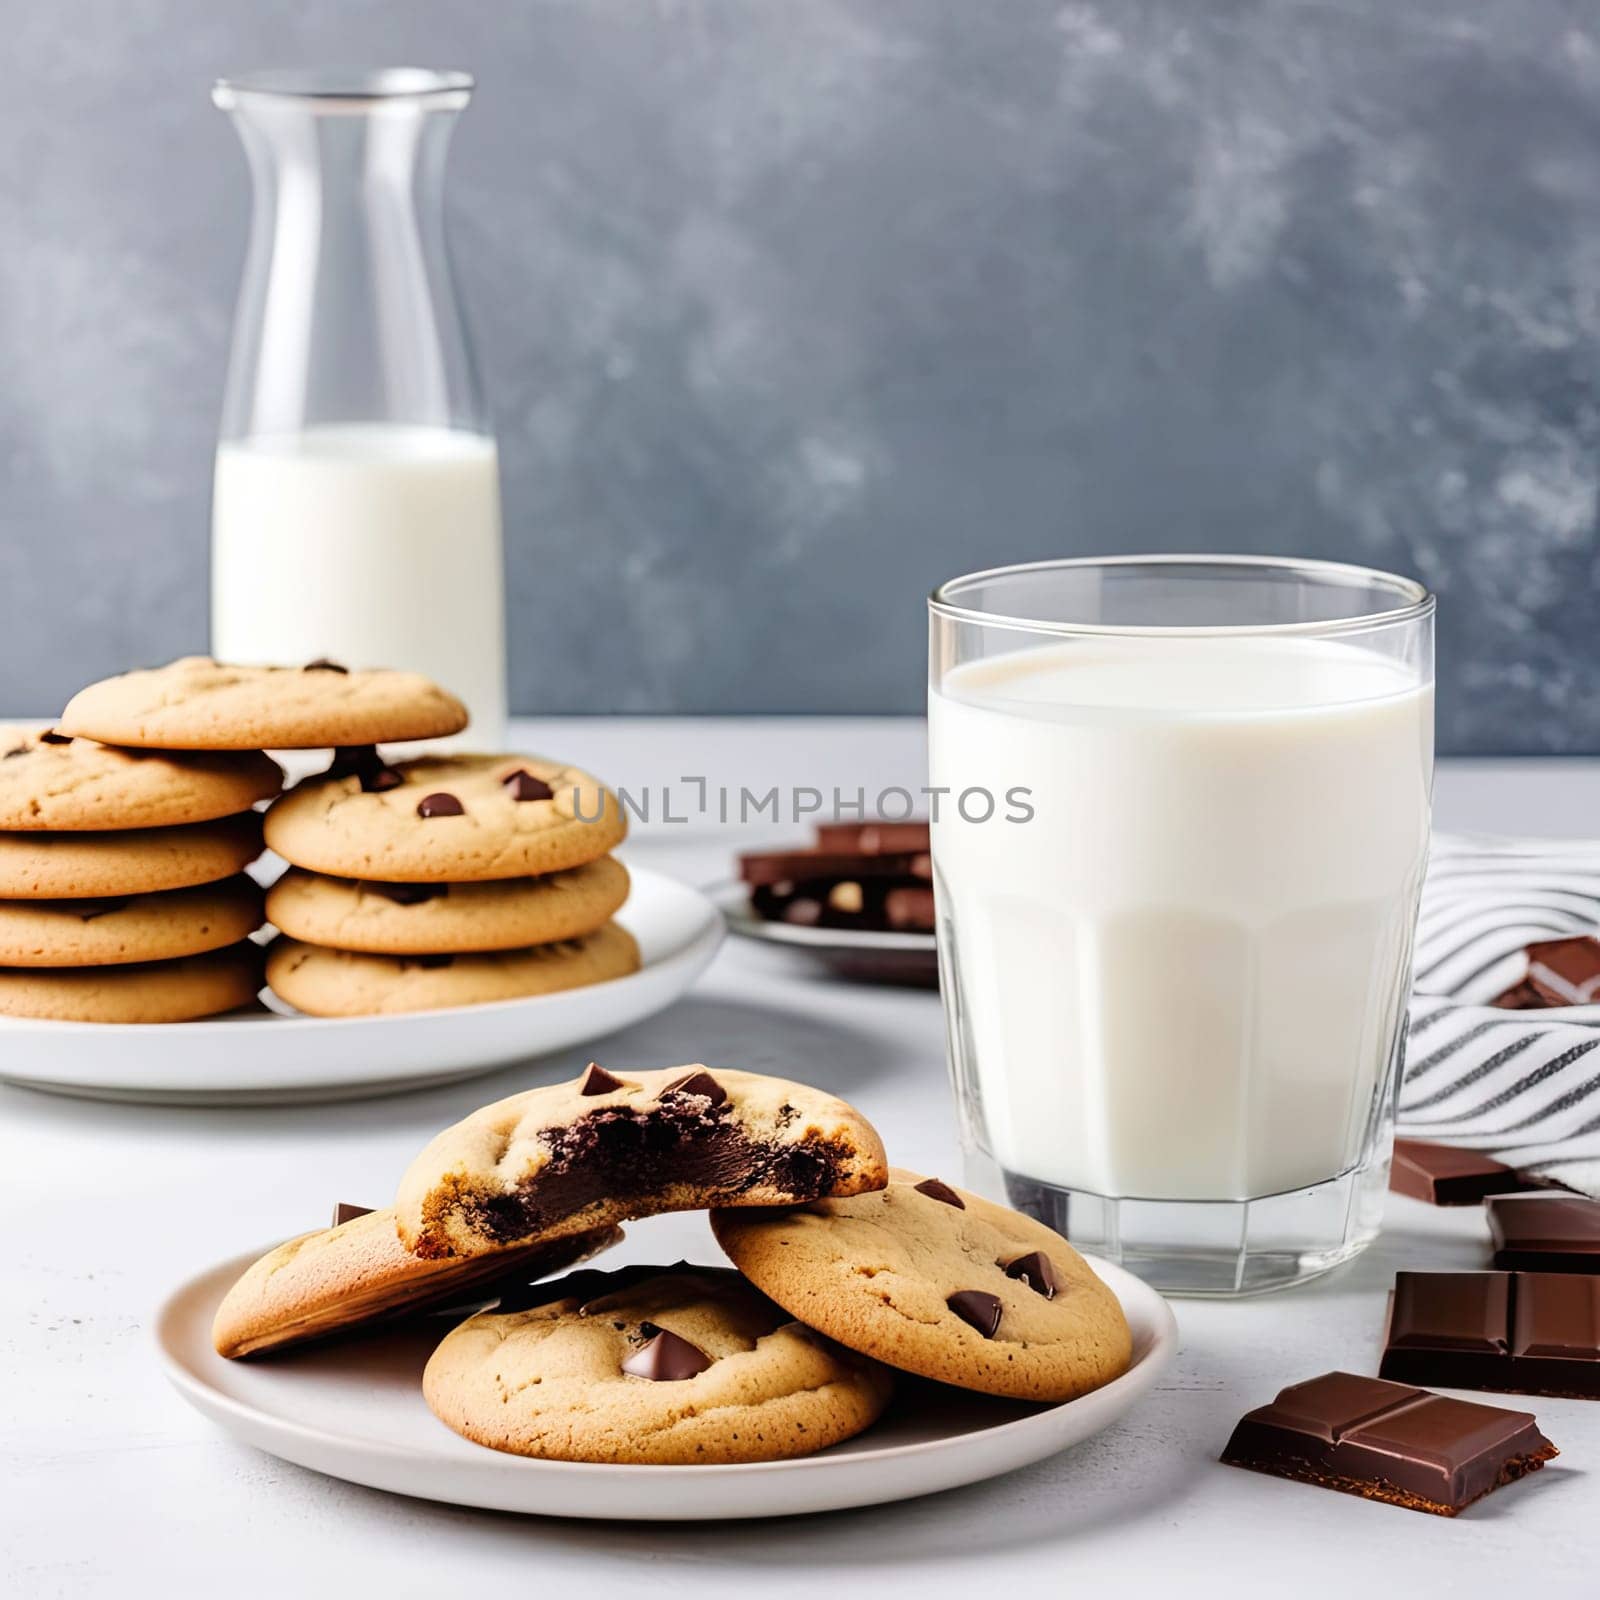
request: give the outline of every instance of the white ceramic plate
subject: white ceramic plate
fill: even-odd
[[[758,916],[750,906],[747,886],[737,881],[715,885],[706,891],[736,934],[785,950],[843,976],[870,981],[936,987],[938,979],[936,938],[932,932],[863,929],[858,930],[811,927],[773,921]]]
[[[497,1452],[464,1440],[432,1417],[420,1393],[421,1368],[451,1322],[444,1317],[266,1362],[226,1362],[211,1349],[209,1327],[222,1294],[253,1257],[243,1255],[180,1286],[158,1311],[154,1334],[164,1370],[185,1399],[232,1435],[290,1462],[366,1486],[415,1497],[500,1511],[599,1519],[718,1520],[819,1512],[900,1500],[980,1481],[1038,1461],[1105,1429],[1148,1392],[1177,1349],[1177,1327],[1170,1309],[1153,1290],[1117,1266],[1091,1258],[1091,1264],[1119,1297],[1134,1333],[1134,1365],[1116,1381],[1076,1401],[1045,1407],[998,1401],[908,1379],[886,1416],[861,1436],[816,1456],[757,1465],[684,1467],[588,1464],[533,1460]]]
[[[29,1087],[97,1098],[201,1104],[280,1103],[353,1098],[460,1079],[606,1035],[653,1015],[683,995],[709,963],[723,938],[724,921],[702,893],[660,873],[634,866],[630,897],[616,919],[634,934],[641,948],[642,970],[604,983],[550,995],[466,1007],[361,1018],[316,1018],[266,1011],[176,1024],[120,1025],[0,1018],[0,1078]]]

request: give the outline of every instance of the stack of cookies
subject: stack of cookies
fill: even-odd
[[[629,895],[628,872],[608,854],[626,834],[619,800],[596,779],[573,767],[520,754],[435,756],[387,763],[369,748],[342,752],[329,770],[284,793],[266,815],[266,842],[292,866],[267,896],[268,918],[282,935],[271,947],[266,974],[274,992],[302,1012],[326,1017],[401,1012],[520,998],[601,982],[637,970],[640,956],[632,936],[610,919]]]
[[[221,1301],[212,1330],[217,1352],[231,1358],[271,1354],[424,1309],[451,1319],[421,1378],[425,1400],[442,1422],[466,1438],[498,1450],[545,1459],[687,1465],[754,1462],[810,1454],[857,1434],[880,1417],[902,1372],[994,1396],[1049,1402],[1075,1398],[1119,1376],[1131,1361],[1131,1334],[1117,1299],[1066,1240],[1037,1221],[935,1180],[889,1167],[879,1135],[853,1106],[804,1084],[702,1064],[614,1075],[593,1062],[576,1081],[535,1089],[486,1106],[436,1137],[410,1165],[391,1209],[338,1208],[334,1227],[289,1241],[252,1264]],[[633,1266],[536,1281],[610,1246],[629,1218],[709,1208],[713,1234],[733,1266]],[[927,1385],[911,1403],[937,1406],[939,1390]]]
[[[233,1009],[254,1000],[261,983],[260,950],[248,937],[263,921],[262,892],[243,869],[261,852],[261,817],[251,807],[279,791],[281,770],[259,750],[220,754],[123,749],[51,727],[2,727],[0,731],[0,1014],[102,1022],[176,1022]]]

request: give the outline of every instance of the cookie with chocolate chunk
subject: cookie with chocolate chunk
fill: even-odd
[[[761,1462],[811,1454],[853,1436],[876,1420],[889,1400],[893,1381],[886,1368],[849,1352],[805,1327],[729,1270],[685,1265],[584,1272],[536,1288],[519,1306],[475,1315],[447,1335],[427,1364],[423,1379],[424,1398],[441,1421],[470,1440],[507,1453],[565,1461],[685,1465]]]
[[[852,1349],[919,1376],[994,1395],[1037,1401],[1069,1400],[1119,1377],[1131,1360],[1131,1334],[1117,1299],[1069,1243],[1042,1223],[937,1180],[896,1169],[881,1191],[779,1211],[714,1210],[711,1220],[716,1239],[742,1273],[791,1314]]]
[[[242,812],[279,791],[283,775],[277,765],[258,750],[223,755],[123,750],[50,727],[0,725],[0,830],[29,832],[131,829],[197,823]]]
[[[405,760],[377,769],[343,761],[289,790],[267,813],[267,844],[295,866],[334,876],[410,884],[513,879],[555,872],[600,859],[624,839],[627,827],[618,798],[595,778],[573,766],[532,756],[463,754]]]
[[[400,1235],[407,1247],[424,1256],[474,1256],[521,1243],[662,1212],[721,1206],[772,1206],[870,1191],[888,1180],[882,1141],[865,1118],[841,1099],[801,1084],[731,1069],[691,1065],[661,1070],[611,1073],[593,1063],[576,1081],[534,1089],[486,1106],[437,1136],[405,1172],[396,1204]]]
[[[535,1280],[587,1259],[621,1239],[620,1229],[606,1228],[473,1261],[423,1260],[406,1251],[398,1239],[393,1210],[339,1206],[333,1226],[290,1239],[256,1260],[227,1292],[214,1317],[212,1341],[219,1354],[231,1358],[258,1355],[442,1306],[480,1307]]]
[[[333,662],[317,661],[302,667],[231,666],[200,656],[180,659],[160,668],[134,671],[90,685],[71,699],[58,724],[60,731],[118,745],[188,751],[233,751],[353,746],[450,736],[467,727],[467,710],[456,697],[419,674],[385,669],[353,671]]]
[[[604,982],[637,971],[640,959],[633,935],[613,922],[582,938],[515,950],[455,955],[390,956],[331,949],[281,937],[273,941],[267,957],[267,979],[274,992],[298,1010],[315,1016],[354,1016],[420,1011],[544,995]]]
[[[335,878],[291,867],[268,893],[268,918],[281,932],[307,943],[376,954],[463,953],[506,950],[579,938],[600,929],[627,900],[630,877],[620,862],[608,858],[538,877],[451,884],[404,884]]]

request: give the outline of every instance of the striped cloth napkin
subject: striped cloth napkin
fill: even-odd
[[[1524,1172],[1600,1196],[1600,1004],[1527,1011],[1499,1010],[1489,1004],[1524,976],[1526,944],[1575,935],[1600,934],[1600,842],[1523,840],[1436,835],[1421,903],[1405,1071],[1399,1107],[1400,1134],[1483,1150]]]

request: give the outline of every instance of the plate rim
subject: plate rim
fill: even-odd
[[[444,1463],[433,1451],[416,1445],[380,1441],[286,1418],[239,1399],[195,1371],[171,1346],[178,1342],[170,1331],[182,1319],[185,1301],[202,1292],[208,1280],[244,1270],[260,1253],[247,1252],[197,1271],[169,1290],[156,1307],[146,1332],[163,1375],[186,1403],[233,1438],[282,1460],[290,1460],[222,1421],[215,1413],[224,1412],[237,1423],[279,1431],[308,1445],[363,1452],[397,1462],[437,1464],[442,1470],[499,1471],[532,1479],[594,1475],[647,1482],[691,1482],[737,1475],[824,1474],[829,1471],[935,1456],[970,1448],[973,1439],[1040,1431],[1071,1406],[1127,1392],[1129,1407],[1150,1390],[1175,1357],[1182,1337],[1170,1302],[1129,1270],[1093,1254],[1079,1252],[1128,1313],[1131,1299],[1154,1330],[1148,1350],[1117,1377],[1084,1395],[978,1430],[839,1454],[827,1449],[812,1455],[755,1463],[664,1464],[572,1462],[524,1457],[478,1445],[482,1454]],[[322,1466],[306,1468],[348,1482],[362,1482]],[[450,1498],[446,1502],[492,1510],[480,1501]],[[407,1491],[365,1485],[404,1498],[419,1498]],[[640,1514],[635,1507],[628,1517],[599,1517],[593,1520],[635,1520]],[[979,1475],[974,1482],[1015,1469],[1011,1466]],[[542,1515],[536,1510],[510,1514]]]

